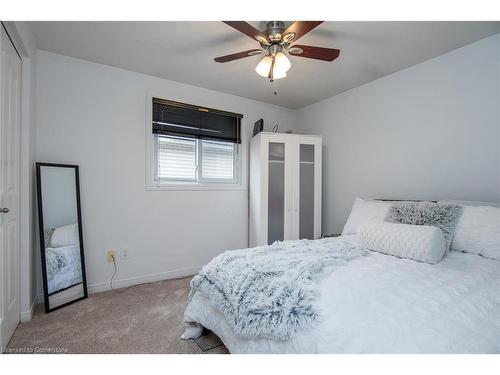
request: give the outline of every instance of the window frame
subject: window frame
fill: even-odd
[[[146,165],[146,191],[169,190],[242,190],[247,191],[243,184],[243,168],[242,161],[243,139],[241,144],[235,144],[234,150],[233,167],[234,179],[230,180],[222,179],[203,179],[201,176],[202,168],[196,168],[197,180],[175,179],[157,179],[158,156],[157,143],[151,129],[152,119],[152,99],[164,97],[161,95],[152,95],[148,93],[146,96],[146,116],[145,137],[146,143],[145,147],[146,151],[146,155],[145,159]],[[201,165],[201,139],[196,139],[197,166]]]

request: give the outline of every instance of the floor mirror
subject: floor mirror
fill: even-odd
[[[87,297],[87,289],[84,258],[79,183],[79,170],[77,165],[73,165],[46,163],[36,163],[37,189],[41,254],[45,309],[47,313],[81,300]]]

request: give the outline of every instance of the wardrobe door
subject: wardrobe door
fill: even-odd
[[[314,239],[314,178],[315,180],[314,171],[315,155],[314,150],[315,146],[312,144],[299,144],[299,151],[299,210],[298,218],[299,224],[299,238],[301,239],[305,238],[310,239]]]
[[[321,141],[317,139],[307,139],[301,140],[298,146],[298,191],[297,198],[298,212],[295,219],[297,225],[298,239],[315,239],[320,237],[321,227]]]
[[[284,237],[285,227],[285,142],[271,139],[268,144],[268,176],[267,193],[268,197],[267,202],[268,215],[267,232],[267,243],[270,244],[277,240],[282,241],[286,238]]]

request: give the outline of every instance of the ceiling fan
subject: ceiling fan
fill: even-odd
[[[222,21],[226,24],[248,36],[260,43],[260,48],[240,52],[215,58],[214,60],[219,63],[223,63],[239,59],[264,53],[265,57],[260,62],[255,69],[258,74],[269,79],[271,81],[286,77],[286,72],[291,68],[291,64],[284,51],[293,56],[303,57],[331,62],[339,56],[341,50],[328,48],[305,45],[291,44],[323,22],[324,21],[294,21],[286,30],[284,22],[280,21],[274,21],[268,22],[265,32],[262,32],[246,22],[242,21]]]

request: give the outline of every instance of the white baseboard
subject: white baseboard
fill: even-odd
[[[195,267],[158,273],[134,277],[126,279],[113,280],[113,287],[116,289],[153,282],[192,276],[196,274],[201,270],[202,266]],[[109,281],[107,282],[87,285],[88,293],[92,294],[101,292],[111,290]],[[21,313],[21,321],[27,321],[31,319],[34,314],[34,310],[37,303],[43,303],[44,299],[43,294],[35,297],[35,298],[31,307],[31,311]],[[27,320],[23,320],[23,316],[27,319]]]
[[[165,272],[134,277],[126,279],[114,280],[113,283],[113,287],[116,289],[146,283],[192,276],[196,274],[201,270],[202,266],[195,267]],[[88,293],[91,294],[111,290],[110,286],[109,282],[88,285]]]
[[[22,311],[20,316],[20,320],[21,322],[25,322],[29,321],[33,318],[35,311],[36,306],[39,300],[40,300],[38,295],[37,297],[36,294],[31,304],[30,309],[26,311]],[[42,295],[42,299],[43,301],[43,297]]]

